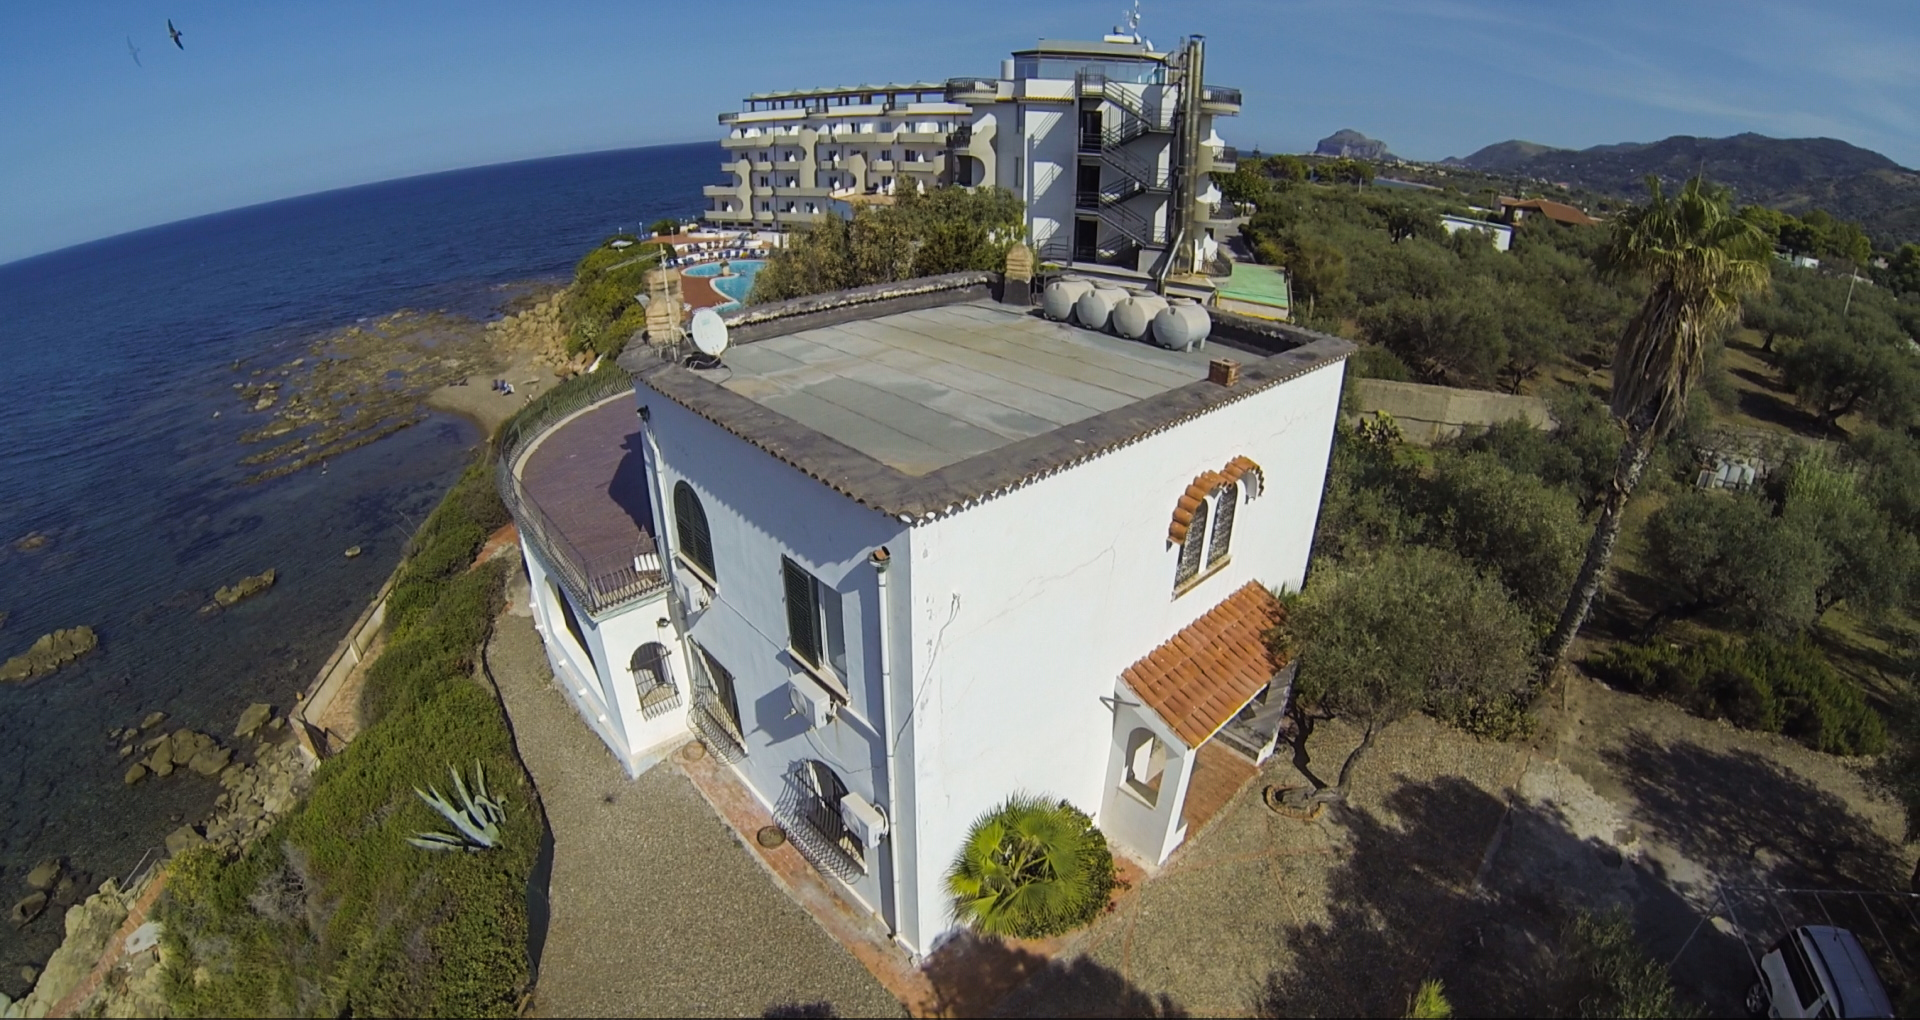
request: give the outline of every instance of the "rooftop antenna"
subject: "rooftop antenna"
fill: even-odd
[[[1122,43],[1132,43],[1138,45],[1145,45],[1150,49],[1152,44],[1144,42],[1139,32],[1141,17],[1139,0],[1135,0],[1130,9],[1123,10],[1122,23],[1115,26],[1104,41]]]

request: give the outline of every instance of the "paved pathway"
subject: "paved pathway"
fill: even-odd
[[[533,1005],[534,1014],[549,1016],[760,1016],[770,1011],[786,1015],[899,1016],[903,1009],[854,958],[779,890],[673,763],[663,763],[631,782],[555,688],[526,608],[525,580],[522,574],[488,649],[488,663],[507,706],[518,746],[544,801],[555,844],[550,892],[551,914]]]

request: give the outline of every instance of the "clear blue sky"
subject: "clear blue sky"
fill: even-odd
[[[8,5],[0,58],[0,261],[208,212],[352,184],[514,159],[717,137],[714,116],[752,90],[988,73],[1011,50],[1041,37],[1094,37],[1118,19],[1120,0],[969,0],[965,3],[570,2],[566,3],[62,2]],[[1908,166],[1920,165],[1920,6],[1911,1],[1629,0],[1146,0],[1143,30],[1164,48],[1189,31],[1209,36],[1209,80],[1245,90],[1245,113],[1221,132],[1240,146],[1299,152],[1341,126],[1363,130],[1409,158],[1435,159],[1513,137],[1570,147],[1689,134],[1830,135],[1879,151]],[[186,33],[182,52],[164,36],[168,17]]]

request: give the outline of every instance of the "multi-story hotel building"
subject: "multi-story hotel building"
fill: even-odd
[[[999,77],[764,93],[748,96],[741,111],[720,114],[729,183],[706,187],[708,221],[723,227],[782,230],[836,211],[836,204],[891,194],[901,186],[999,186],[1013,190],[1025,202],[1030,240],[1043,257],[1055,262],[1099,263],[1164,275],[1199,272],[1217,256],[1212,231],[1226,226],[1209,172],[1233,170],[1236,154],[1214,131],[1213,118],[1238,114],[1240,91],[1204,84],[1204,40],[1190,36],[1171,52],[1158,52],[1136,33],[1109,35],[1099,42],[1046,40],[1003,61]]]

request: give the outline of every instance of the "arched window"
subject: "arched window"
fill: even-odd
[[[635,649],[630,661],[630,668],[643,711],[673,701],[678,694],[668,667],[666,647],[658,642],[648,642]]]
[[[1156,806],[1166,765],[1166,746],[1149,730],[1143,727],[1132,730],[1128,738],[1123,780],[1125,786],[1150,806]]]
[[[1210,568],[1223,562],[1228,556],[1232,530],[1240,490],[1238,483],[1228,483],[1214,497],[1213,522],[1206,563]]]
[[[841,813],[841,801],[849,794],[846,785],[830,767],[823,762],[807,759],[798,763],[796,769],[801,795],[800,811],[802,818],[814,832],[844,853],[864,870],[865,848],[858,835],[848,828]]]
[[[686,481],[676,482],[674,493],[674,518],[679,553],[702,573],[707,580],[717,583],[717,579],[711,535],[704,509],[698,497]]]

